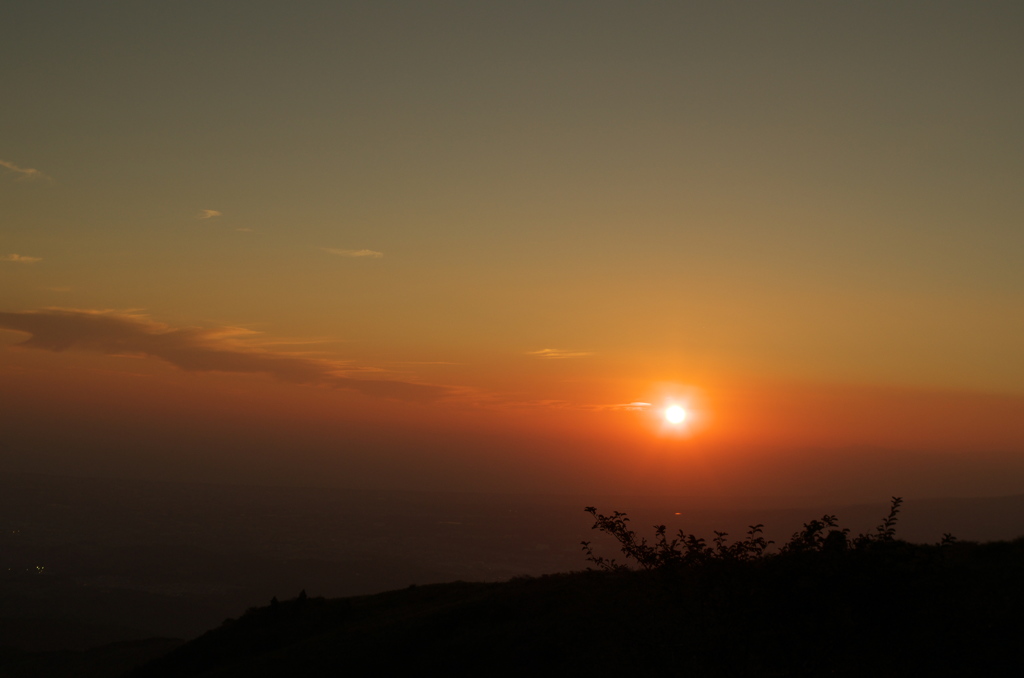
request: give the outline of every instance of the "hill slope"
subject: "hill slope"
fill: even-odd
[[[798,553],[756,562],[712,562],[700,567],[650,571],[590,571],[492,583],[455,583],[417,587],[370,596],[329,600],[304,597],[252,610],[133,673],[133,677],[326,675],[412,672],[451,675],[602,675],[658,671],[702,676],[893,675],[1008,675],[1017,664],[1016,649],[1024,631],[1024,582],[1024,539],[1013,542],[919,546],[896,541],[860,551]]]

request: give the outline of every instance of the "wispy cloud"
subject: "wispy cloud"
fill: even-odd
[[[467,363],[463,363],[444,361],[403,361],[403,364],[428,365],[442,365],[447,366],[464,365]]]
[[[351,257],[380,258],[384,256],[382,252],[366,249],[361,249],[357,250],[349,249],[321,248],[323,251],[340,256]]]
[[[205,220],[213,218],[222,216],[222,212],[217,210],[204,209],[199,212],[197,219],[201,220]]]
[[[0,160],[0,167],[3,167],[9,170],[22,175],[21,179],[44,179],[48,178],[46,174],[36,169],[26,168],[21,167],[12,162]]]
[[[607,410],[630,411],[644,411],[654,406],[650,403],[637,401],[619,404],[596,406],[596,409]]]
[[[518,407],[539,408],[567,410],[598,411],[646,411],[654,406],[650,403],[637,401],[626,403],[608,404],[579,403],[558,399],[548,399],[544,400],[521,401],[507,404]]]
[[[563,359],[589,356],[594,354],[591,352],[582,352],[551,348],[542,349],[528,352],[526,354],[547,359]]]
[[[84,350],[109,355],[135,355],[160,359],[186,371],[208,372],[261,373],[291,383],[322,384],[358,392],[366,395],[406,401],[429,401],[453,394],[452,390],[442,386],[395,380],[353,378],[345,374],[362,370],[352,369],[340,362],[253,347],[238,339],[256,334],[250,330],[228,327],[215,328],[173,327],[153,321],[138,313],[73,309],[47,309],[27,312],[0,312],[0,328],[26,333],[32,335],[17,346],[51,351]]]
[[[27,256],[16,254],[7,254],[9,255],[0,256],[0,261],[16,262],[17,263],[30,264],[37,263],[43,259],[39,257]]]

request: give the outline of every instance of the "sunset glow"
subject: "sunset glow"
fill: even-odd
[[[952,4],[931,14],[895,7],[883,20],[853,4],[717,6],[601,4],[597,7],[529,2],[455,8],[429,3],[260,3],[251,13],[218,3],[177,5],[68,3],[64,12],[19,2],[0,25],[6,68],[0,158],[0,468],[196,480],[474,491],[586,491],[674,493],[686,479],[704,478],[709,492],[818,492],[832,484],[871,494],[879,488],[860,476],[864,458],[878,450],[919,471],[906,474],[925,493],[1010,490],[1024,456],[1024,206],[1015,177],[1022,176],[1024,46],[1015,9]],[[767,488],[748,471],[757,467],[779,475]]]
[[[1006,596],[1024,560],[1024,2],[727,2],[308,0],[95,2],[47,0],[3,3],[0,15],[0,545],[3,592],[0,675],[152,676],[373,674],[566,675],[1013,675],[1024,595]]]

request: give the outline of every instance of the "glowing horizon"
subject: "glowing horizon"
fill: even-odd
[[[863,461],[880,448],[919,464],[921,493],[1009,489],[1024,451],[1024,279],[1024,207],[1018,198],[1024,111],[1016,93],[1024,68],[1019,7],[940,6],[926,16],[909,6],[890,8],[883,23],[872,8],[775,3],[734,12],[724,8],[587,6],[525,2],[495,8],[257,2],[244,16],[228,7],[18,6],[0,28],[9,67],[0,149],[0,399],[7,446],[0,468],[291,482],[525,491],[600,487],[612,492],[672,490],[697,477],[712,491],[817,491],[823,477],[852,493],[876,491]],[[678,423],[665,417],[673,404],[686,412]],[[775,478],[766,490],[747,469]]]

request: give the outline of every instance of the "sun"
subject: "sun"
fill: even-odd
[[[679,424],[683,422],[687,419],[688,413],[681,406],[673,405],[665,409],[664,414],[666,420],[672,424]]]

